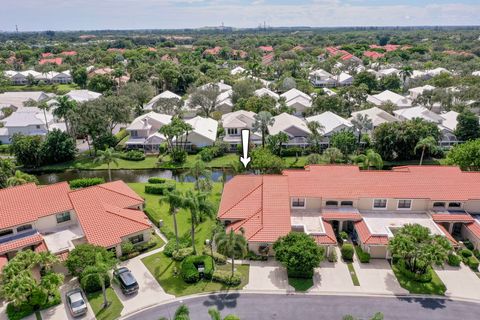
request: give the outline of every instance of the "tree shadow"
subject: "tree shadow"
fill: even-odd
[[[208,300],[205,300],[203,303],[204,306],[210,307],[214,306],[220,311],[226,308],[235,308],[237,305],[237,300],[240,296],[240,294],[235,292],[233,293],[229,293],[213,294],[208,296]]]
[[[451,300],[447,299],[425,298],[402,297],[401,297],[398,297],[399,300],[404,301],[408,303],[416,303],[420,304],[423,308],[433,310],[442,309],[446,308],[446,302]]]

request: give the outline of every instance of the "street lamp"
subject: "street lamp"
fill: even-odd
[[[213,270],[215,270],[215,261],[213,255],[213,241],[209,240],[211,239],[206,239],[205,241],[207,246],[210,246],[211,253],[211,257],[213,265]]]

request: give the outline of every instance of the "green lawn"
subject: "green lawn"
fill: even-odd
[[[146,194],[144,190],[146,183],[129,183],[128,185],[138,194],[145,199],[145,207],[155,221],[162,219],[165,226],[160,229],[166,233],[173,232],[173,220],[169,212],[169,205],[166,203],[160,203],[161,196],[157,195]],[[197,250],[201,252],[204,246],[205,240],[211,237],[211,233],[215,225],[215,218],[211,219],[207,218],[204,222],[199,224],[196,228],[195,238]],[[177,214],[177,223],[180,236],[190,232],[190,214],[188,210],[180,209]],[[214,183],[212,192],[209,197],[216,209],[218,208],[221,196],[222,183]],[[177,182],[176,187],[180,192],[184,192],[188,190],[193,190],[195,184],[187,182]]]
[[[88,294],[87,297],[89,301],[94,313],[97,320],[111,320],[118,319],[122,310],[123,310],[123,305],[117,296],[112,288],[107,288],[107,298],[110,303],[108,307],[105,309],[102,308],[103,302],[103,295],[101,291],[94,293]]]
[[[351,262],[348,262],[347,264],[348,268],[352,281],[355,287],[356,286],[360,286],[359,280],[353,265]]]
[[[432,281],[424,283],[415,281],[408,278],[402,274],[394,264],[392,264],[392,269],[400,285],[411,293],[416,294],[422,294],[445,295],[446,288],[444,284],[435,272],[436,271],[432,270]]]
[[[249,275],[249,265],[236,265],[237,271],[241,274],[242,282],[238,287],[233,287],[229,288],[222,284],[211,281],[202,280],[194,284],[188,284],[184,282],[180,275],[180,268],[181,262],[177,262],[167,257],[161,252],[147,257],[141,260],[154,276],[165,291],[167,293],[177,296],[182,296],[205,292],[214,292],[231,289],[241,289],[248,283]],[[217,269],[229,271],[232,269],[230,263],[222,266],[216,266]]]
[[[145,252],[148,252],[162,247],[165,243],[160,236],[159,237],[156,233],[152,235],[152,239],[155,239],[156,243],[156,245],[147,251]]]
[[[289,277],[288,280],[289,285],[296,289],[295,290],[295,291],[302,292],[304,292],[311,288],[314,284],[313,280],[312,278],[308,279],[298,278],[293,278]]]

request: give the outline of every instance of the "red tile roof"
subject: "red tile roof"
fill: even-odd
[[[332,244],[337,244],[337,243],[334,231],[332,226],[331,223],[327,222],[328,221],[323,221],[323,223],[325,231],[325,235],[313,235],[314,238],[317,244],[321,245]]]
[[[465,225],[466,228],[471,232],[479,239],[480,239],[480,222],[476,221],[466,224]]]
[[[356,212],[354,211],[356,210],[352,210],[352,212],[328,211],[328,209],[322,211],[322,218],[327,221],[334,220],[343,220],[358,221],[363,219],[360,213]]]
[[[64,51],[60,53],[61,55],[68,56],[72,56],[77,55],[77,52],[75,51]]]
[[[258,49],[264,52],[273,52],[274,50],[272,46],[259,46]]]
[[[6,255],[1,255],[0,258],[0,271],[2,270],[4,266],[8,263],[8,259]]]
[[[385,54],[373,51],[367,51],[363,52],[363,55],[367,57],[372,59],[376,59],[381,58],[385,56]]]
[[[68,196],[70,189],[68,183],[64,182],[38,188],[35,184],[29,184],[0,190],[0,211],[2,214],[2,219],[0,219],[0,229],[11,227],[34,221],[41,217],[72,210],[73,206]]]
[[[30,246],[36,245],[42,243],[43,243],[43,238],[39,233],[35,233],[35,234],[26,237],[11,241],[0,244],[0,254],[8,253],[9,252],[14,251]]]
[[[472,217],[468,214],[443,214],[437,213],[439,214],[432,214],[432,219],[436,222],[458,222],[469,223],[475,221],[473,217]]]
[[[450,200],[463,201],[471,199],[480,199],[480,172],[462,172],[458,167],[442,166],[413,166],[397,167],[392,170],[360,170],[357,166],[341,165],[316,165],[307,166],[305,170],[285,170],[282,174],[288,177],[289,191],[291,197],[312,197],[336,199],[350,199],[382,197],[389,198],[423,199],[440,200]]]
[[[211,48],[204,50],[203,54],[206,55],[218,55],[222,49],[222,47],[217,46],[213,48]]]
[[[114,52],[123,53],[127,50],[123,48],[110,48],[106,50],[108,51],[106,52]]]
[[[264,55],[262,58],[262,65],[270,65],[273,61],[275,56],[274,53],[269,53],[271,54]]]
[[[373,235],[368,228],[367,224],[364,220],[360,220],[362,221],[355,222],[354,226],[360,241],[365,244],[374,245],[388,245],[389,239],[388,241],[388,237],[385,235]]]
[[[457,245],[458,243],[448,231],[442,224],[438,223],[437,224],[437,225],[441,230],[445,236],[453,245]]]
[[[46,59],[40,59],[39,63],[40,65],[47,64],[47,63],[61,65],[63,63],[63,59],[61,58],[50,58]]]
[[[337,47],[327,47],[326,50],[330,55],[335,56],[340,56],[340,59],[344,61],[351,60],[349,59],[355,58],[359,59],[352,54],[344,50],[342,50]]]
[[[46,58],[54,56],[53,55],[53,53],[47,52],[45,53],[43,53],[41,54],[42,58]]]

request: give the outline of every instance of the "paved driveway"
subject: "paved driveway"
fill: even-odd
[[[369,263],[360,263],[356,257],[353,264],[359,280],[363,292],[383,294],[408,294],[408,291],[400,286],[392,269],[387,260],[381,259],[371,259]]]
[[[294,290],[288,283],[288,278],[287,273],[285,268],[281,266],[278,262],[273,260],[271,261],[250,261],[249,281],[248,285],[243,289],[248,290]]]
[[[120,315],[124,315],[129,313],[146,307],[153,304],[168,300],[173,299],[173,295],[166,294],[163,289],[141,261],[139,257],[121,263],[121,266],[125,266],[130,269],[130,270],[136,279],[139,285],[139,290],[137,294],[127,296],[123,294],[118,286],[114,281],[113,287],[117,295],[125,307]]]
[[[42,319],[47,320],[63,320],[67,319],[72,320],[74,319],[91,320],[95,319],[94,315],[91,308],[89,304],[87,304],[88,308],[88,311],[86,315],[82,317],[73,318],[68,310],[66,306],[65,299],[65,295],[68,291],[79,287],[79,284],[76,278],[69,277],[65,279],[65,283],[60,287],[60,292],[62,300],[62,303],[54,307],[41,311]]]
[[[480,279],[470,268],[466,266],[462,263],[460,267],[453,267],[445,265],[443,269],[439,268],[434,269],[447,288],[446,295],[450,295],[455,297],[475,299],[480,299]]]

